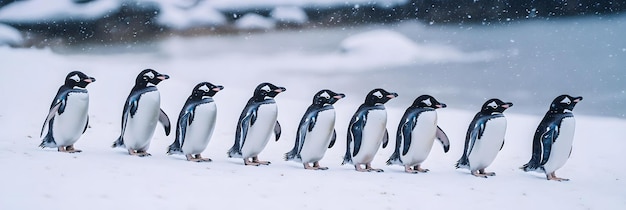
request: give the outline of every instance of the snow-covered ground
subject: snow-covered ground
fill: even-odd
[[[406,174],[400,166],[384,166],[393,149],[393,139],[388,148],[380,150],[372,165],[385,169],[385,173],[358,173],[350,165],[340,166],[345,147],[346,126],[351,116],[369,90],[378,87],[388,88],[395,81],[381,81],[374,77],[361,77],[361,84],[346,84],[345,74],[399,65],[399,60],[373,54],[378,48],[383,55],[386,48],[363,44],[360,40],[369,34],[361,34],[344,43],[345,51],[321,54],[275,53],[256,54],[247,52],[216,53],[210,48],[220,47],[201,38],[193,39],[173,38],[158,45],[158,53],[58,54],[48,50],[0,48],[2,60],[0,83],[0,130],[0,164],[3,168],[0,183],[0,209],[251,209],[432,209],[623,209],[626,205],[626,169],[619,165],[625,158],[626,120],[607,117],[576,115],[577,127],[572,155],[568,163],[556,174],[573,180],[563,183],[547,181],[542,174],[525,173],[517,169],[530,158],[532,135],[544,112],[519,114],[517,105],[507,111],[508,127],[505,146],[489,169],[498,175],[485,179],[473,177],[467,171],[454,169],[454,163],[461,155],[466,129],[475,112],[451,108],[439,109],[439,124],[451,138],[451,150],[445,154],[437,143],[423,166],[432,170],[425,174]],[[174,121],[192,87],[199,82],[206,81],[226,86],[215,98],[218,108],[217,128],[204,156],[214,159],[212,163],[189,163],[180,156],[166,156],[166,148],[173,140],[173,136],[167,136],[158,128],[149,151],[153,156],[145,158],[131,157],[124,150],[109,148],[119,134],[122,107],[138,72],[146,67],[171,75],[171,79],[159,84],[162,98],[162,107]],[[75,146],[84,153],[66,154],[36,147],[40,142],[39,133],[51,100],[68,71],[80,70],[98,80],[87,88],[90,92],[90,127]],[[226,152],[233,142],[237,117],[257,84],[266,80],[288,89],[276,98],[284,136],[277,142],[270,142],[259,158],[272,161],[270,166],[246,167],[240,159],[227,159]],[[329,150],[320,164],[331,168],[326,171],[306,171],[300,163],[282,161],[282,156],[292,148],[297,124],[315,92],[323,88],[352,93],[336,104],[338,141],[334,148]],[[433,61],[415,53],[412,62],[456,63],[479,62],[493,58],[489,52],[464,52],[453,47],[435,48],[431,49],[457,53],[462,57],[478,56],[482,59],[468,60],[438,57]],[[388,128],[393,137],[399,119],[408,103],[393,99],[388,104]],[[374,31],[372,39],[386,39],[390,43],[408,43],[391,32]],[[418,96],[399,90],[389,89],[410,100]],[[419,51],[421,44],[403,48],[409,53]],[[578,105],[593,104],[593,97],[587,98]],[[232,39],[222,38],[219,42],[227,46]],[[547,105],[553,98],[536,98]],[[370,88],[346,90],[348,86]],[[344,76],[336,77],[334,72],[343,72]],[[445,104],[447,98],[437,98]]]

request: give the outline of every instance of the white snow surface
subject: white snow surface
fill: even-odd
[[[235,22],[235,27],[239,29],[250,30],[266,30],[275,28],[276,24],[276,21],[270,18],[267,18],[263,16],[257,14],[251,13],[247,14],[246,14]]]
[[[23,43],[23,38],[20,32],[16,29],[10,26],[4,24],[0,24],[0,46],[5,45],[19,45]]]
[[[326,171],[305,171],[300,163],[282,161],[283,155],[293,147],[297,125],[313,94],[324,87],[342,93],[336,86],[337,81],[325,76],[313,76],[309,73],[286,73],[285,69],[295,69],[299,66],[322,69],[330,68],[341,69],[348,66],[341,54],[326,54],[322,56],[276,54],[270,55],[255,55],[243,53],[220,55],[202,54],[202,39],[172,40],[163,44],[163,53],[121,53],[102,55],[61,55],[48,50],[0,48],[2,63],[0,118],[0,163],[3,167],[0,183],[0,209],[291,209],[623,209],[626,205],[626,168],[619,165],[625,158],[626,120],[592,116],[576,115],[577,124],[572,155],[564,167],[556,175],[572,179],[568,182],[547,181],[542,173],[524,173],[518,168],[530,159],[533,133],[543,114],[525,115],[515,113],[515,106],[506,112],[508,127],[504,147],[488,170],[496,172],[497,176],[486,179],[473,177],[465,170],[456,170],[453,165],[462,153],[466,129],[475,113],[448,108],[438,110],[440,127],[450,136],[451,150],[445,154],[437,142],[423,166],[432,171],[422,174],[406,174],[401,166],[385,166],[385,162],[393,152],[397,124],[408,104],[398,104],[393,100],[388,103],[388,127],[391,138],[388,148],[379,150],[372,166],[385,169],[383,173],[359,173],[350,165],[340,165],[346,147],[345,138],[348,121],[369,90],[362,90],[362,95],[349,95],[335,105],[337,116],[337,142],[321,161],[321,165],[331,167]],[[157,129],[149,151],[154,156],[143,158],[129,156],[126,151],[109,147],[119,134],[122,107],[138,72],[146,68],[153,68],[172,77],[158,85],[161,93],[163,110],[169,115],[174,126],[178,114],[192,88],[199,82],[206,81],[226,86],[214,97],[218,108],[217,124],[212,139],[202,156],[214,159],[212,163],[193,163],[178,155],[166,156],[166,148],[174,139],[173,135],[165,136],[161,128]],[[80,70],[98,80],[88,86],[90,97],[90,127],[75,145],[84,153],[66,154],[36,147],[40,144],[39,132],[53,97],[66,74],[73,70]],[[276,98],[283,133],[279,142],[270,142],[259,157],[273,162],[270,166],[246,167],[241,159],[227,159],[226,152],[233,143],[237,118],[256,85],[265,80],[288,89]],[[351,63],[353,69],[372,68],[366,63]],[[384,85],[372,77],[372,88]],[[316,82],[311,85],[302,85],[303,80]],[[400,97],[416,97],[399,92]],[[361,55],[360,60],[372,59]]]
[[[303,24],[307,22],[308,18],[306,14],[303,9],[298,7],[292,6],[280,6],[282,7],[277,7],[271,11],[270,16],[276,20],[280,22],[296,24]]]
[[[69,19],[84,20],[90,20],[100,18],[109,13],[116,10],[121,6],[122,0],[97,0],[92,2],[81,4],[77,4],[70,0],[56,0],[52,1],[46,0],[28,0],[24,1],[17,1],[0,8],[0,22],[34,23],[41,22],[53,22],[57,20]]]
[[[189,1],[164,1],[159,3],[161,11],[157,17],[157,23],[174,29],[181,30],[197,27],[210,26],[222,25],[226,23],[226,19],[223,14],[219,12],[207,3],[211,1],[202,1],[197,4],[199,5],[188,5],[183,3]]]

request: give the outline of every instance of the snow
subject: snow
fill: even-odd
[[[45,0],[29,0],[25,1],[17,1],[0,8],[0,22],[23,23],[53,22],[67,19],[82,20],[92,20],[100,18],[119,9],[121,5],[122,0],[97,0],[87,3],[79,4],[75,3],[71,0],[57,0],[53,1]]]
[[[308,18],[304,10],[298,7],[293,7],[284,6],[280,7],[277,7],[273,10],[271,11],[270,16],[276,20],[280,22],[296,24],[303,24],[307,22]]]
[[[429,58],[419,57],[419,50],[426,49],[438,52],[457,48],[416,44],[388,31],[375,31],[347,38],[343,45],[345,53],[323,52],[316,54],[285,52],[257,54],[252,52],[210,53],[206,38],[188,39],[174,38],[161,44],[155,53],[75,54],[59,54],[47,49],[15,49],[0,47],[4,74],[0,79],[1,97],[5,100],[0,105],[0,125],[4,133],[0,137],[0,164],[4,168],[0,186],[0,209],[200,209],[214,208],[250,209],[403,209],[426,208],[451,209],[622,209],[625,205],[626,169],[619,165],[624,158],[626,120],[576,114],[577,126],[571,159],[556,174],[573,180],[563,183],[547,181],[542,174],[521,172],[518,168],[530,158],[532,135],[543,114],[539,112],[529,115],[517,113],[515,106],[506,112],[508,124],[505,146],[488,170],[496,172],[497,176],[486,179],[473,177],[465,170],[455,170],[453,164],[461,156],[466,129],[475,112],[448,108],[438,110],[439,125],[451,139],[451,150],[445,154],[437,143],[423,166],[431,171],[425,174],[405,174],[402,167],[384,165],[395,145],[393,138],[388,148],[379,150],[372,166],[385,169],[385,173],[358,173],[350,166],[340,164],[345,148],[345,138],[348,121],[369,89],[357,90],[335,105],[337,116],[337,144],[326,153],[320,164],[331,168],[326,171],[306,171],[300,163],[282,161],[282,155],[292,148],[298,123],[314,93],[323,88],[344,92],[337,88],[343,81],[332,78],[340,72],[365,71],[394,64],[399,60],[379,60],[377,66],[362,61],[382,59],[374,56],[373,51],[380,50],[379,54],[394,53],[388,50],[396,47],[400,52],[395,56],[410,53],[402,62],[420,60],[441,62],[445,57]],[[226,87],[214,97],[218,108],[217,127],[204,155],[214,160],[210,163],[193,163],[185,161],[183,156],[168,156],[164,153],[174,137],[165,135],[161,129],[157,129],[150,150],[152,157],[142,158],[129,156],[124,150],[109,148],[119,134],[121,111],[136,74],[144,68],[152,68],[170,75],[171,79],[159,84],[163,109],[174,121],[191,89],[199,82],[208,81]],[[51,149],[38,149],[40,127],[47,113],[49,104],[66,74],[73,70],[80,70],[98,80],[87,87],[90,93],[90,127],[75,146],[84,153],[64,154]],[[260,155],[260,159],[273,161],[270,166],[244,167],[241,159],[227,159],[226,152],[233,142],[237,118],[256,85],[264,80],[286,87],[287,91],[276,97],[283,134],[279,142],[271,142]],[[392,137],[407,104],[393,100],[388,103],[388,128]],[[374,87],[386,84],[372,77],[364,81]],[[219,42],[225,45],[238,39],[220,38]],[[473,52],[447,51],[472,56]],[[466,62],[452,57],[446,62]],[[399,91],[399,97],[415,97]],[[539,98],[548,104],[553,98]],[[581,101],[581,106],[594,101]]]
[[[275,20],[256,14],[252,13],[248,13],[239,19],[236,20],[235,25],[236,28],[246,30],[266,30],[275,28],[276,24]]]
[[[157,23],[174,29],[181,30],[197,27],[221,25],[226,24],[226,17],[208,4],[208,1],[202,1],[197,5],[184,5],[180,2],[165,1],[160,3],[160,12],[157,18]]]
[[[0,24],[0,46],[7,45],[20,45],[24,41],[22,36],[20,32],[16,29],[10,26],[4,24]]]

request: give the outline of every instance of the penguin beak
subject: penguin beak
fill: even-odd
[[[392,99],[398,96],[398,94],[396,93],[390,93],[390,94],[385,97],[387,97],[391,99]]]
[[[212,89],[212,90],[216,92],[218,92],[224,89],[224,87],[222,86],[218,86]]]
[[[506,103],[500,106],[506,109],[507,108],[509,108],[513,106],[513,104],[509,102],[507,103]]]
[[[583,100],[583,97],[581,96],[577,97],[572,101],[576,103],[577,103]]]
[[[448,106],[446,104],[442,103],[438,105],[435,106],[438,108],[445,108]]]
[[[159,75],[161,76],[157,76],[157,79],[163,80],[162,81],[171,78],[167,75]]]
[[[333,98],[337,99],[341,99],[345,97],[345,94],[339,94],[333,97]]]
[[[279,93],[286,91],[286,88],[282,87],[280,87],[276,89],[273,91]]]
[[[91,83],[96,81],[96,79],[92,77],[91,77],[87,79],[82,80],[88,83]]]

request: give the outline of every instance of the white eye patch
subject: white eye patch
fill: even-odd
[[[323,92],[320,96],[321,97],[325,97],[323,98],[329,99],[330,97],[330,96],[327,92]]]
[[[570,104],[571,102],[571,100],[567,97],[565,97],[564,100],[561,101],[561,103],[563,103]]]
[[[496,102],[494,101],[490,103],[487,105],[493,107],[491,108],[496,108],[498,106]]]
[[[373,93],[373,95],[379,98],[382,98],[383,96],[381,92],[380,91],[376,91],[378,92]]]
[[[80,80],[80,77],[76,74],[71,77],[69,78],[77,82],[81,81]]]
[[[266,85],[260,89],[266,92],[270,92],[271,90],[271,88],[267,85]]]
[[[150,78],[151,79],[153,79],[155,77],[154,73],[150,72],[147,73],[143,75],[146,76]]]
[[[431,100],[429,99],[425,99],[427,100],[423,100],[422,103],[426,104],[427,106],[431,106],[432,104]]]
[[[200,87],[197,89],[205,92],[209,92],[210,89],[209,89],[207,85],[204,85]]]

